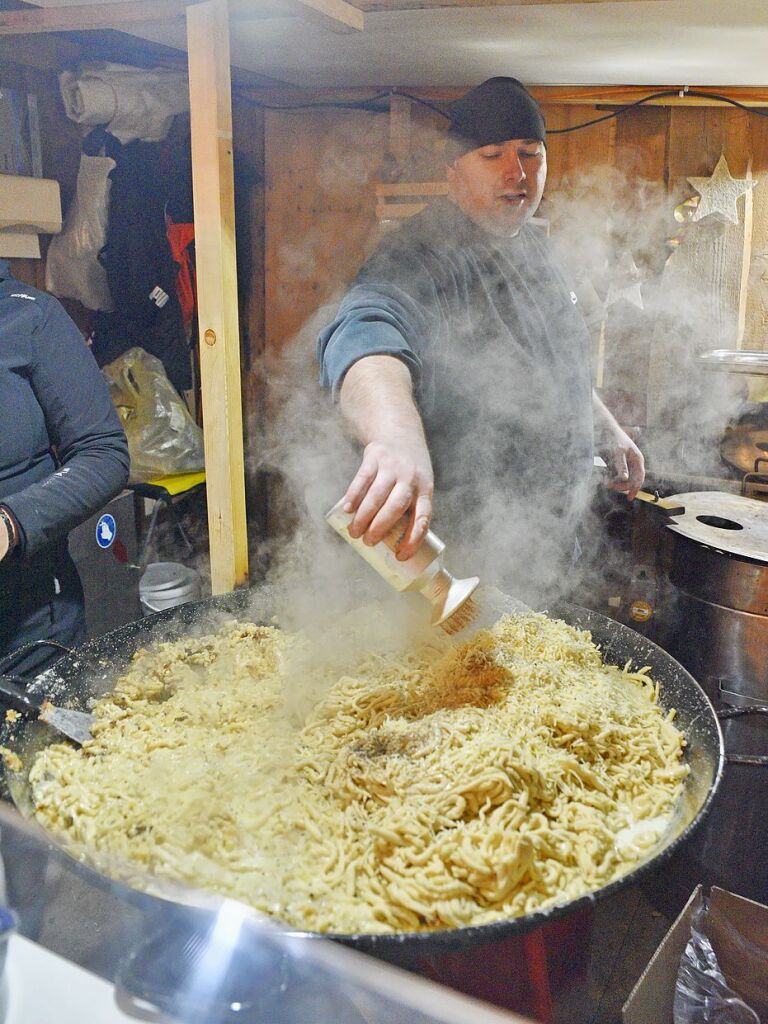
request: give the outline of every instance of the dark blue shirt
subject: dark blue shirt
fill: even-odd
[[[436,526],[459,538],[489,522],[503,526],[510,558],[518,562],[536,548],[552,577],[564,551],[569,559],[576,528],[589,499],[593,464],[593,433],[589,335],[567,272],[542,229],[528,225],[512,238],[496,238],[479,228],[448,200],[439,200],[390,235],[370,257],[345,295],[335,319],[320,335],[318,346],[322,383],[337,393],[349,367],[365,355],[384,354],[399,358],[410,368],[435,470],[436,489],[452,495],[436,501]]]
[[[128,476],[129,459],[126,439],[106,384],[79,330],[54,297],[11,278],[6,261],[0,261],[0,502],[12,512],[21,530],[21,545],[0,563],[0,591],[8,592],[18,574],[41,571],[65,548],[67,532],[101,507],[123,488]]]
[[[343,300],[335,320],[320,334],[318,349],[322,384],[337,392],[349,367],[364,355],[387,354],[401,359],[411,370],[438,479],[445,486],[453,486],[472,476],[475,468],[466,448],[478,447],[475,455],[501,472],[538,478],[555,467],[562,488],[581,483],[592,474],[593,442],[589,335],[569,278],[546,236],[536,227],[526,226],[514,238],[496,239],[468,220],[453,204],[441,200],[386,239],[361,270]]]

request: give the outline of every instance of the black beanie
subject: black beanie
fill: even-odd
[[[450,123],[449,136],[465,152],[475,148],[502,143],[511,139],[535,139],[546,142],[546,127],[542,112],[537,102],[517,79],[509,77],[495,77],[487,80],[450,105],[449,111]]]

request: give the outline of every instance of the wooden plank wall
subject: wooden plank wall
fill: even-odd
[[[271,352],[279,351],[292,340],[317,309],[331,300],[352,277],[378,239],[373,184],[380,176],[387,143],[388,116],[355,111],[285,112],[267,111],[265,131],[266,149],[265,176],[265,346]]]
[[[388,153],[389,117],[382,113],[325,109],[289,113],[268,111],[265,123],[265,279],[264,344],[268,353],[280,353],[327,303],[329,316],[342,291],[382,233],[375,219],[374,185],[391,173],[392,156]],[[547,198],[577,185],[585,176],[609,167],[614,174],[604,180],[618,184],[622,202],[629,212],[639,181],[648,183],[644,195],[668,200],[664,218],[657,213],[655,252],[648,256],[635,253],[643,276],[660,275],[671,250],[665,244],[679,229],[671,215],[675,203],[695,194],[686,177],[710,175],[722,151],[734,176],[744,177],[751,158],[751,172],[759,181],[754,193],[754,228],[743,347],[768,348],[768,120],[732,107],[643,107],[593,127],[568,134],[550,136],[548,143],[549,176],[543,211],[547,216]],[[605,351],[604,386],[626,420],[641,425],[648,420],[647,392],[654,370],[648,315],[638,316],[612,328],[617,343]],[[404,181],[441,175],[440,146],[441,118],[415,106],[412,154],[419,172],[403,174]],[[549,104],[544,107],[550,129],[576,125],[605,113],[591,105]],[[623,358],[622,343],[632,340],[633,359]],[[645,337],[641,358],[637,358],[637,338]],[[735,336],[722,347],[736,347]]]
[[[264,176],[264,185],[252,188],[245,212],[250,252],[249,287],[242,303],[244,407],[248,450],[257,450],[265,416],[269,415],[265,389],[266,365],[303,331],[311,335],[319,318],[330,316],[341,293],[382,233],[375,216],[375,183],[388,180],[432,181],[442,175],[441,144],[444,121],[418,104],[411,107],[411,159],[403,162],[403,133],[395,140],[388,114],[334,108],[285,112],[235,100],[233,115],[235,145]],[[759,182],[754,192],[751,256],[744,313],[744,347],[768,348],[768,120],[730,107],[648,107],[633,110],[599,126],[548,139],[549,177],[543,212],[587,175],[608,167],[618,176],[605,180],[623,183],[621,201],[627,208],[633,201],[633,183],[646,182],[672,203],[693,194],[686,177],[710,174],[723,151],[735,176],[745,176],[751,157],[751,172]],[[647,317],[626,315],[620,325],[606,317],[608,331],[602,353],[603,385],[626,422],[641,425],[657,413],[646,404],[649,386],[657,389],[667,370],[663,336],[649,337]],[[55,73],[43,66],[18,68],[6,64],[1,81],[39,93],[45,173],[60,180],[65,208],[72,193],[79,159],[79,129],[63,115]],[[550,129],[570,126],[603,114],[592,103],[546,103],[545,110]],[[660,273],[669,252],[663,242],[679,228],[670,217],[659,229],[653,267],[640,264],[643,274]],[[42,262],[15,261],[15,273],[31,283],[44,283]],[[736,300],[733,281],[723,299],[725,323]],[[256,99],[268,105],[292,102],[260,90]],[[740,235],[732,232],[731,250],[739,249]]]

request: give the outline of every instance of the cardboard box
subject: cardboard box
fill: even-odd
[[[50,234],[60,232],[62,227],[62,215],[59,184],[57,180],[14,175],[0,175],[0,231],[14,233],[43,233]]]
[[[713,886],[709,896],[709,905],[713,915],[713,925],[708,934],[727,982],[740,997],[764,1019],[768,1009],[768,907]],[[698,886],[659,946],[624,1005],[622,1016],[624,1024],[673,1024],[673,1001],[681,956],[690,937],[693,911],[702,887]],[[745,966],[740,949],[730,947],[725,932],[720,933],[714,923],[718,915],[733,924],[745,940],[762,953]]]
[[[62,217],[59,184],[56,180],[17,175],[0,174],[0,257],[12,258],[19,257],[39,258],[40,252],[38,234],[58,233],[62,226]]]

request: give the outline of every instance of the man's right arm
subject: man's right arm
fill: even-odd
[[[352,537],[362,537],[365,543],[374,544],[381,540],[405,513],[410,511],[409,526],[398,550],[398,558],[405,559],[415,554],[428,529],[432,513],[433,471],[420,416],[413,398],[411,372],[401,359],[387,355],[371,355],[360,358],[350,366],[344,377],[339,396],[342,413],[364,447],[362,463],[344,497],[344,510],[355,514],[348,530]]]

